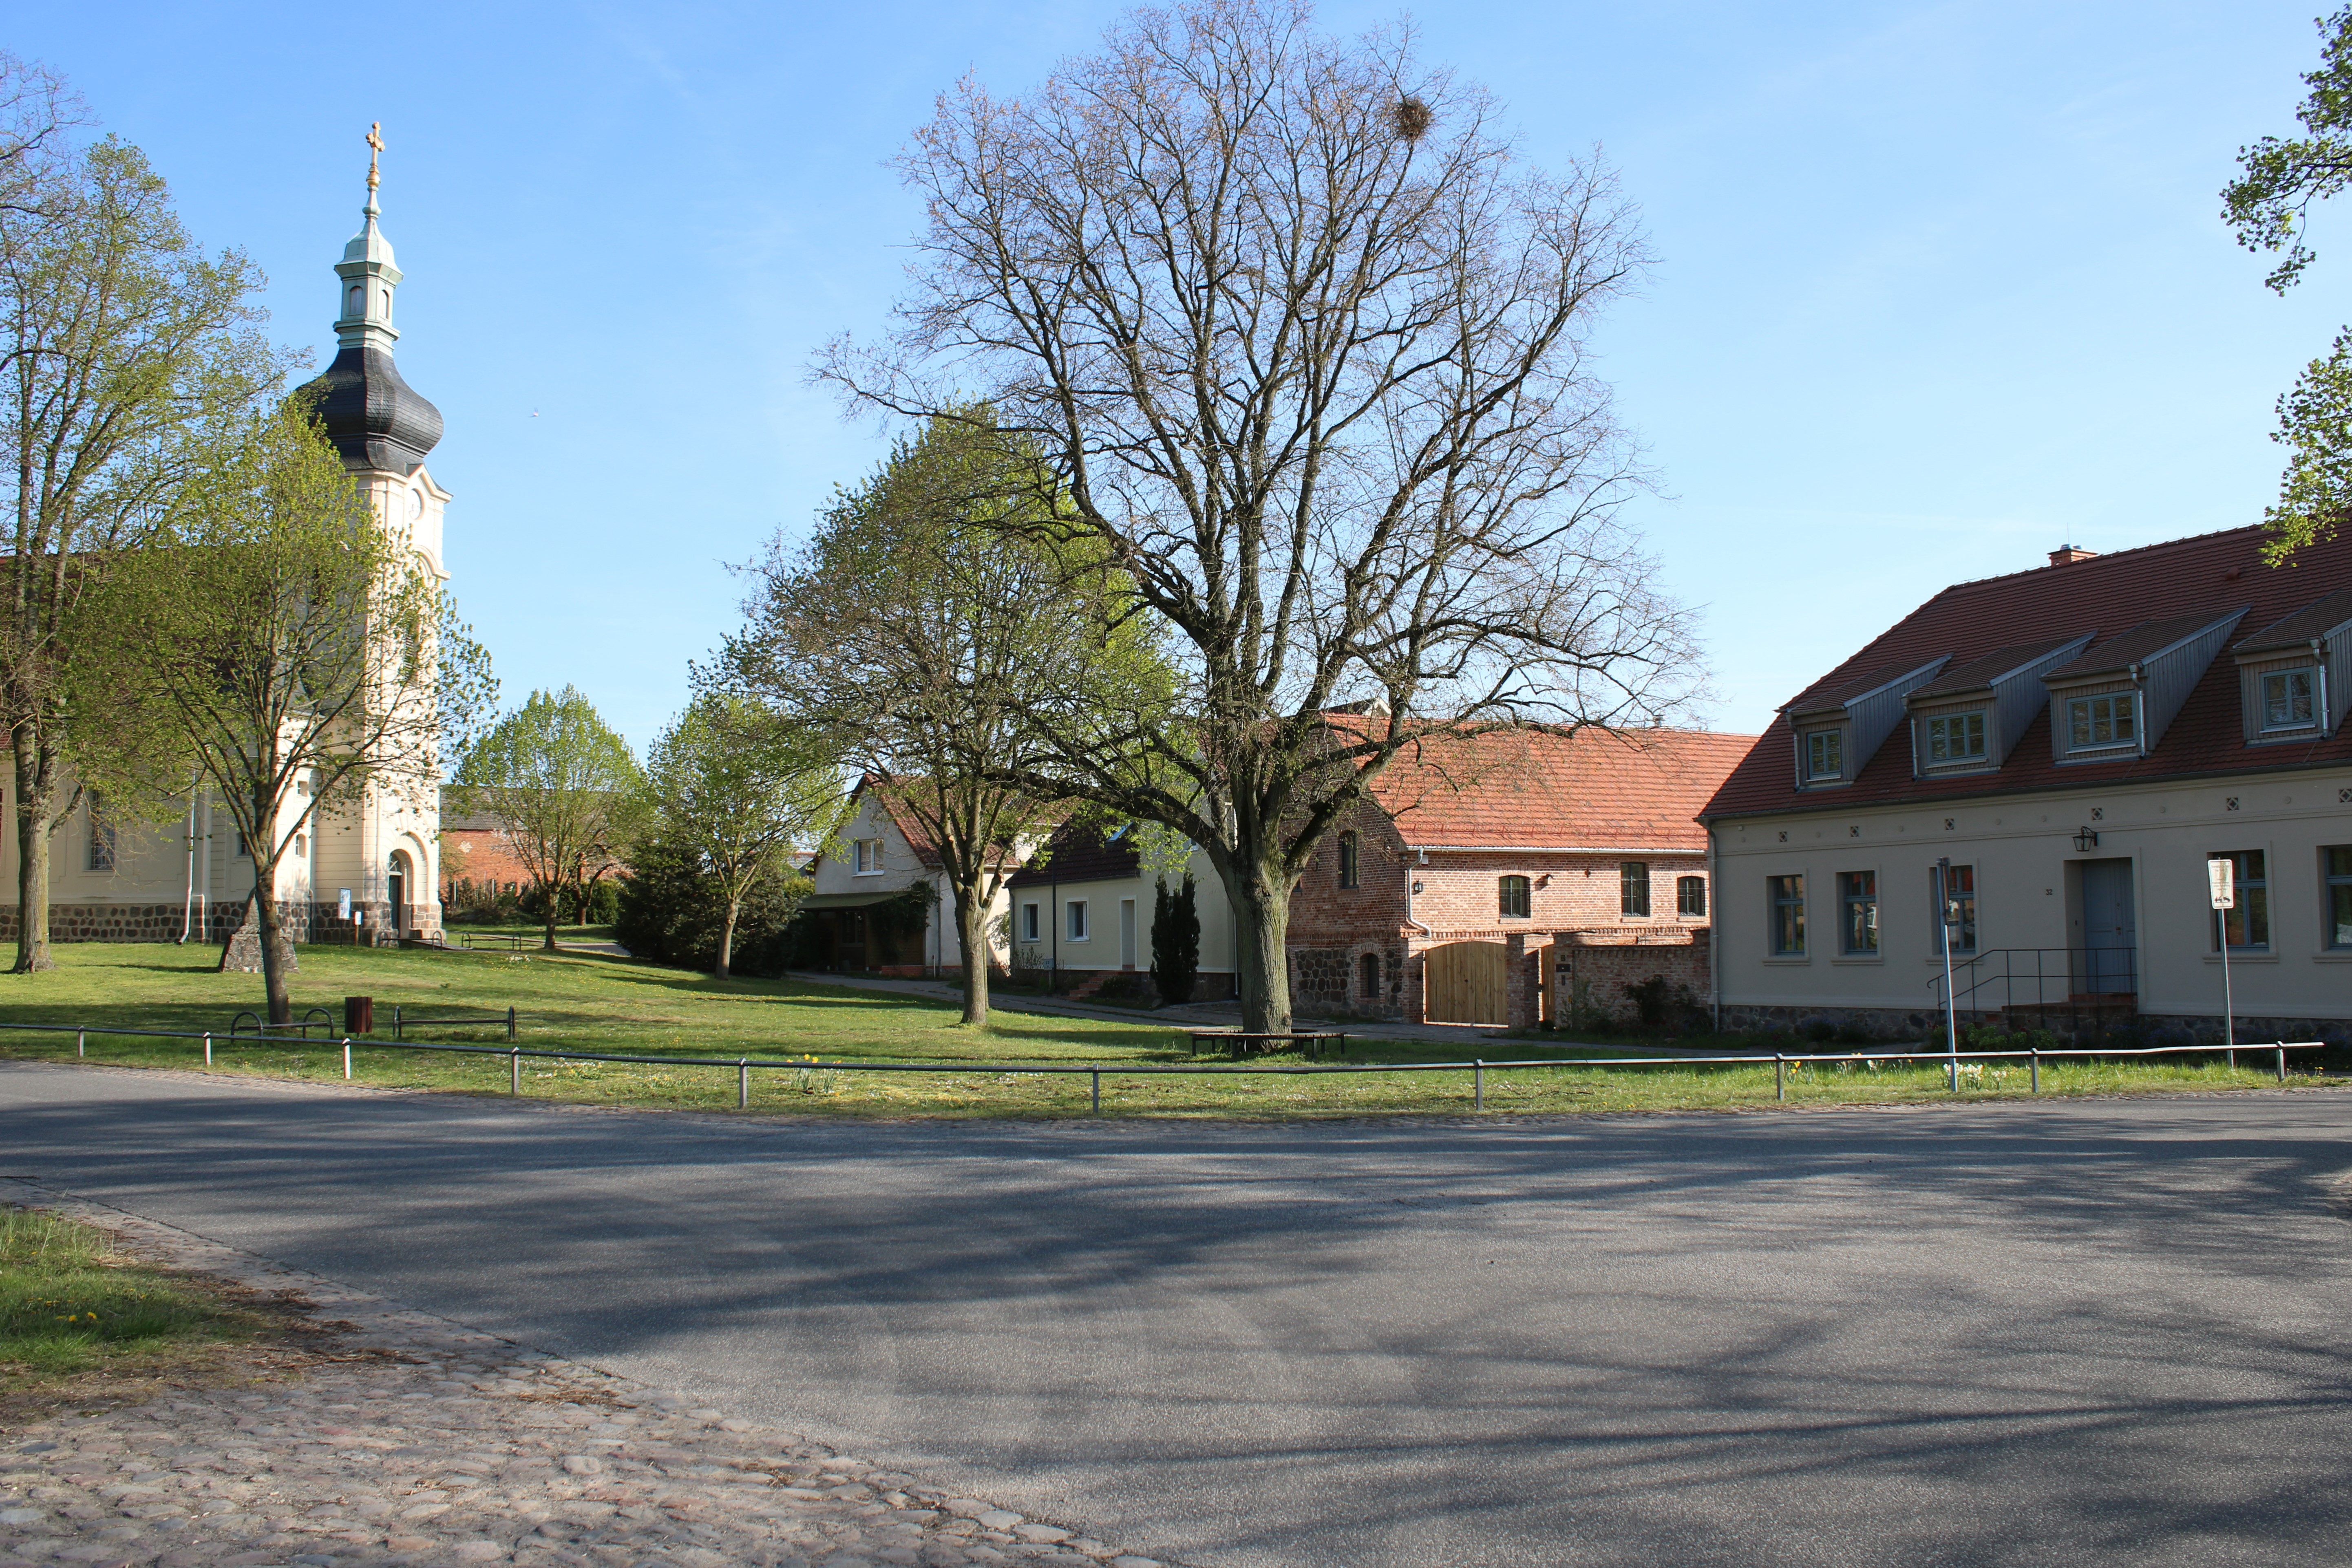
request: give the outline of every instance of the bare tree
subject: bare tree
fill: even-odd
[[[1514,723],[1647,725],[1679,708],[1698,685],[1686,615],[1648,586],[1654,568],[1614,516],[1641,476],[1586,351],[1595,313],[1638,278],[1646,253],[1633,217],[1598,161],[1549,176],[1519,160],[1481,92],[1415,65],[1403,32],[1342,44],[1314,33],[1304,8],[1277,0],[1204,0],[1129,16],[1098,55],[1066,63],[1031,98],[1002,99],[969,81],[947,95],[900,164],[929,211],[894,348],[870,355],[836,344],[824,370],[858,401],[901,416],[956,419],[980,396],[1010,437],[1043,453],[1062,503],[1023,515],[1029,531],[1095,541],[1133,581],[1131,607],[1173,630],[1185,686],[1172,713],[1053,715],[1054,765],[1011,779],[1168,825],[1205,850],[1237,911],[1245,1026],[1283,1030],[1291,1018],[1285,949],[1290,892],[1318,841],[1400,749],[1431,729]],[[1377,703],[1385,721],[1334,727],[1330,709]]]
[[[118,554],[144,541],[188,475],[185,459],[201,446],[181,439],[193,425],[242,406],[278,381],[288,363],[259,334],[258,270],[234,250],[209,257],[179,224],[164,184],[137,149],[110,137],[85,147],[68,143],[75,110],[52,77],[0,56],[0,442],[6,471],[0,482],[11,528],[0,626],[0,714],[13,749],[16,827],[19,852],[17,972],[47,967],[51,834],[71,816],[80,790],[64,791],[71,721],[62,703],[78,645],[67,633],[78,596],[97,578],[78,562]]]
[[[940,420],[899,444],[866,485],[840,496],[808,544],[795,550],[777,542],[758,570],[744,631],[727,643],[726,679],[785,711],[806,733],[825,736],[844,767],[867,776],[931,842],[953,902],[964,982],[964,1023],[985,1024],[989,1009],[988,911],[1027,841],[1043,833],[1055,810],[1048,799],[1007,779],[1045,768],[1051,761],[1037,719],[1057,706],[1077,716],[1104,707],[1139,709],[1138,693],[1168,695],[1166,666],[1134,626],[1106,632],[1104,601],[1119,584],[1098,566],[1103,552],[1042,541],[1011,520],[1051,489],[1039,476],[1036,454],[1005,444],[980,410],[968,420]]]

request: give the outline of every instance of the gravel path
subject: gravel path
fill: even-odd
[[[17,1181],[0,1180],[0,1197],[48,1208],[103,1226],[134,1256],[306,1303],[310,1321],[335,1332],[346,1352],[291,1383],[176,1393],[142,1406],[57,1416],[0,1437],[0,1568],[47,1563],[109,1565],[611,1564],[614,1568],[866,1568],[878,1564],[1078,1564],[1158,1568],[1149,1560],[770,1428],[234,1249],[174,1228]]]

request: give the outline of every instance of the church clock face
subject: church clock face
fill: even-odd
[[[413,521],[421,518],[425,508],[425,500],[421,491],[412,489],[408,494],[407,511],[408,517]]]

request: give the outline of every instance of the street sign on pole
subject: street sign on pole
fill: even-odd
[[[2226,913],[2219,914],[2215,921],[2224,981],[2225,1007],[2225,1049],[2229,1064],[2234,1068],[2234,1012],[2229,959],[2230,941]],[[2225,912],[2234,908],[2234,862],[2227,858],[2210,858],[2208,863],[2210,906],[2215,912]]]
[[[1959,902],[1953,897],[1950,883],[1951,863],[1948,856],[1937,861],[1936,871],[1937,897],[1942,907],[1943,926],[1940,945],[1943,950],[1948,1063],[1948,1083],[1952,1092],[1957,1092],[1958,1047],[1956,998],[1954,995],[1952,948],[1954,935],[1961,924]]]

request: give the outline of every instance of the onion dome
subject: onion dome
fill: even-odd
[[[443,418],[436,406],[406,384],[394,363],[393,349],[399,335],[392,323],[394,295],[402,277],[390,243],[379,228],[377,152],[382,149],[379,126],[370,131],[371,162],[362,230],[348,243],[342,260],[336,266],[342,310],[335,323],[339,350],[327,371],[299,390],[316,399],[317,412],[328,434],[351,468],[407,475],[415,471],[444,433]]]

